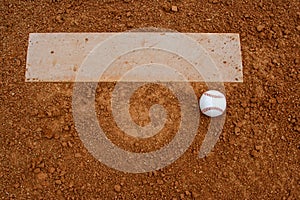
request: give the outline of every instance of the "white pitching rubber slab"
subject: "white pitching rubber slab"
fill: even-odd
[[[25,80],[27,82],[75,82],[86,81],[95,82],[104,81],[108,82],[113,81],[145,81],[138,78],[140,73],[150,73],[158,67],[152,65],[155,63],[173,68],[177,72],[185,76],[187,81],[196,82],[243,82],[241,49],[240,44],[239,35],[234,33],[195,33],[155,32],[125,32],[123,33],[31,33],[29,36]],[[95,70],[103,75],[97,79],[90,78],[89,74]],[[178,80],[168,80],[169,74],[162,69],[160,73],[166,76],[160,81],[182,81],[182,79]],[[134,70],[131,74],[122,79],[123,75],[129,71],[140,66],[145,67]],[[84,67],[92,65],[97,62],[97,66],[93,66],[86,71]],[[77,78],[77,72],[86,73]],[[99,65],[99,59],[103,61],[104,65]]]

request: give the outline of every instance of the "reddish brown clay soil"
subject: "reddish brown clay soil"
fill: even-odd
[[[1,0],[0,7],[1,62],[0,81],[0,199],[7,199],[300,199],[300,138],[299,113],[300,21],[300,2],[296,0],[285,1],[281,0],[237,0],[183,0],[155,1],[111,0],[69,1],[57,0],[33,1]],[[244,83],[225,83],[228,103],[226,122],[220,140],[206,159],[198,159],[197,154],[208,127],[208,118],[202,116],[197,136],[187,152],[172,164],[162,169],[151,173],[133,174],[117,171],[106,166],[94,158],[86,149],[75,131],[71,108],[73,83],[25,83],[24,79],[28,36],[32,32],[120,32],[142,27],[154,27],[171,29],[181,32],[228,33],[240,33],[244,72]],[[146,152],[163,146],[171,139],[179,125],[176,121],[180,117],[178,107],[171,94],[161,102],[172,114],[173,125],[169,123],[155,140],[139,141],[123,135],[116,127],[107,107],[114,83],[102,83],[98,90],[98,108],[104,110],[104,117],[99,118],[110,139],[122,148],[137,152]],[[136,94],[132,101],[136,108],[131,110],[134,120],[141,124],[146,123],[148,118],[139,106],[141,94]],[[148,94],[150,98],[146,105],[154,103],[158,96],[164,96],[165,89],[152,87],[157,92]],[[192,83],[198,98],[205,89],[202,83]]]

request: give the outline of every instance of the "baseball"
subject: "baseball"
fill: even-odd
[[[224,94],[218,91],[214,90],[210,90],[203,93],[199,101],[200,107],[201,112],[206,115],[210,117],[215,117],[219,116],[223,114],[226,108],[226,99]]]

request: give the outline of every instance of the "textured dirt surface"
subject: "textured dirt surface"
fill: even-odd
[[[300,129],[299,122],[300,94],[299,90],[300,44],[300,4],[298,0],[254,1],[208,0],[141,1],[121,0],[62,1],[58,0],[33,1],[1,0],[0,7],[1,64],[0,81],[0,199],[172,199],[300,199]],[[202,116],[197,136],[185,154],[172,164],[160,170],[151,173],[131,174],[114,170],[97,161],[84,147],[75,130],[72,115],[72,83],[24,83],[28,33],[36,32],[119,32],[142,27],[154,27],[171,29],[181,32],[231,32],[240,34],[243,58],[244,76],[244,83],[229,83],[225,85],[228,104],[226,120],[222,135],[214,149],[205,159],[198,159],[197,154],[208,126],[208,118]],[[180,116],[177,103],[170,95],[161,102],[173,114],[169,119],[172,123],[167,124],[162,133],[147,141],[138,141],[126,136],[116,128],[108,108],[109,96],[114,87],[114,83],[102,83],[98,89],[97,107],[105,117],[99,117],[110,139],[121,147],[136,152],[146,152],[161,147],[171,139],[176,132]],[[147,123],[147,107],[168,92],[151,84],[149,95],[146,88],[133,97],[132,117],[140,124]],[[202,83],[192,83],[198,97],[206,90]],[[146,102],[139,100],[144,95],[149,96]]]

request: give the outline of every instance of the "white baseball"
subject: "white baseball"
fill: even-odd
[[[200,107],[201,112],[206,115],[210,117],[215,117],[219,116],[223,114],[226,108],[226,99],[224,94],[218,91],[214,90],[210,90],[203,93],[199,101]]]

